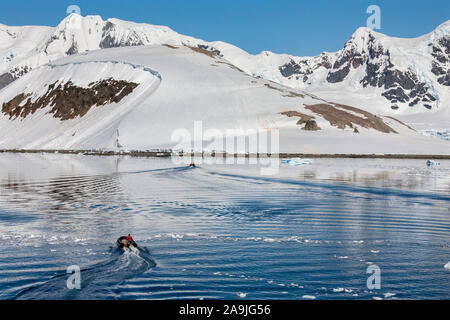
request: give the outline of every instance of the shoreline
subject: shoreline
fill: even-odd
[[[11,153],[15,154],[19,153],[32,154],[40,153],[57,154],[93,155],[94,156],[120,156],[143,157],[159,157],[168,158],[173,156],[182,157],[221,157],[226,158],[230,157],[239,158],[278,158],[282,159],[299,157],[302,158],[337,158],[360,159],[399,159],[440,160],[450,160],[450,155],[403,154],[319,154],[297,153],[279,153],[278,155],[266,154],[240,154],[212,153],[208,152],[200,153],[186,153],[182,154],[174,152],[164,151],[113,151],[91,150],[82,150],[34,149],[0,149],[0,153]]]

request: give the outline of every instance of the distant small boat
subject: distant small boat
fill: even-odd
[[[431,160],[427,160],[427,163],[426,163],[428,167],[433,166],[439,166],[440,164],[439,162]]]

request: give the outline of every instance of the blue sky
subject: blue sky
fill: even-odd
[[[354,0],[326,1],[322,0],[200,0],[149,0],[145,1],[133,0],[68,0],[14,0],[0,2],[0,23],[8,25],[43,25],[56,26],[65,16],[67,7],[72,4],[80,6],[82,15],[98,14],[105,18],[115,17],[120,19],[168,26],[180,33],[211,41],[220,40],[234,44],[252,53],[268,50],[279,53],[288,53],[296,55],[315,55],[323,51],[335,51],[341,48],[358,26],[365,26],[368,15],[365,10],[370,4],[378,5],[381,9],[381,32],[389,35],[401,37],[414,37],[430,32],[437,26],[450,18],[450,0],[434,0],[430,1],[416,0],[403,1],[399,0],[376,1]]]

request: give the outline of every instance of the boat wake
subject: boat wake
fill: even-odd
[[[115,289],[123,282],[144,273],[157,265],[151,257],[149,251],[145,248],[131,248],[124,251],[117,248],[111,248],[111,257],[107,260],[81,270],[81,289],[69,289],[67,285],[69,278],[72,274],[65,273],[61,273],[55,276],[44,283],[27,288],[18,293],[15,299],[26,300],[30,300],[37,299],[42,300],[67,299],[81,299],[85,300],[103,298],[108,297],[112,299],[119,297],[119,294],[115,294]]]

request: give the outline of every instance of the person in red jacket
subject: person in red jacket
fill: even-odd
[[[130,245],[133,241],[133,239],[131,235],[129,233],[127,237],[128,245]]]

